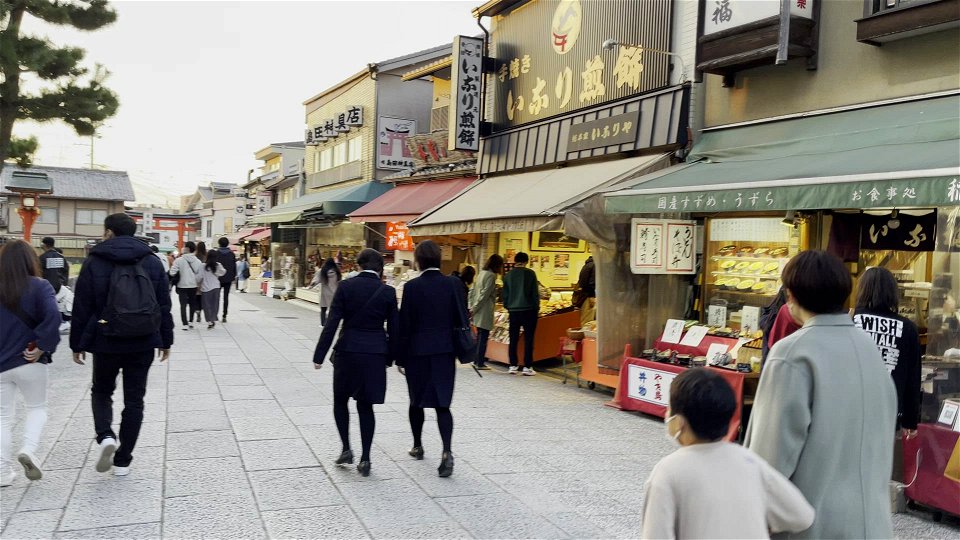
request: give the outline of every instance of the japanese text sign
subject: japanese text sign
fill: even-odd
[[[671,372],[654,369],[639,365],[631,364],[627,365],[628,373],[628,382],[627,389],[629,398],[664,406],[669,406],[670,387],[677,374]]]
[[[666,323],[664,331],[660,340],[665,343],[676,344],[680,342],[686,322],[683,320],[669,319]]]
[[[413,157],[406,143],[407,138],[417,134],[417,124],[415,120],[404,119],[380,115],[378,123],[378,169],[401,170],[413,168]]]
[[[886,213],[880,215],[866,214],[861,214],[861,232],[860,245],[861,249],[882,250],[917,251],[925,252],[934,250],[936,237],[937,214],[935,210],[924,215],[917,216],[901,212],[896,219],[892,219],[891,215]]]
[[[640,110],[629,112],[571,125],[568,138],[567,153],[596,148],[632,143],[636,140],[639,123]]]
[[[647,219],[633,218],[631,225],[631,271],[636,274],[695,274],[696,230],[696,221]]]
[[[448,122],[449,130],[448,149],[475,151],[479,150],[481,115],[480,111],[482,83],[483,39],[464,36],[458,36],[454,39],[451,81],[452,101],[455,105],[455,112],[449,116]]]
[[[324,120],[315,125],[308,128],[305,133],[305,145],[318,145],[338,136],[342,133],[346,133],[350,131],[351,127],[359,127],[363,125],[363,106],[351,106],[339,113],[333,118]]]
[[[387,222],[386,229],[386,250],[411,251],[415,248],[411,237],[406,222]]]
[[[705,9],[703,34],[708,35],[738,27],[772,17],[779,17],[781,10],[781,0],[707,0]],[[813,0],[788,0],[791,15],[807,18],[812,18]]]

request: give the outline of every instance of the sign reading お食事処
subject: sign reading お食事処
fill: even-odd
[[[314,126],[309,127],[305,132],[305,145],[318,145],[339,136],[340,134],[349,132],[351,128],[363,126],[363,106],[350,106],[344,111],[338,114],[333,118],[324,120]]]
[[[481,94],[483,75],[482,67],[483,59],[483,39],[457,35],[453,44],[453,60],[451,66],[451,99],[455,109],[448,119],[449,137],[447,146],[449,150],[479,151],[479,147],[481,120]]]
[[[391,170],[403,170],[412,168],[414,164],[413,156],[406,143],[407,138],[417,134],[417,124],[415,120],[398,118],[389,116],[378,116],[378,150],[377,155],[378,159],[377,168]]]
[[[636,274],[695,274],[696,232],[696,222],[683,220],[665,220],[633,218],[631,225],[631,271]]]

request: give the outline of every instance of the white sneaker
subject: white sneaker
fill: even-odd
[[[24,467],[25,475],[29,480],[34,481],[39,480],[43,477],[43,473],[39,465],[39,461],[31,452],[21,451],[18,455],[18,462]]]
[[[532,368],[526,367],[523,370],[522,375],[527,376],[532,376],[536,375],[536,373]]]
[[[66,322],[62,322],[59,328],[59,333],[62,334],[70,334],[71,324],[72,323],[64,321]]]
[[[182,330],[185,331],[189,330],[191,327],[192,326],[184,325],[183,324]]]
[[[16,477],[16,473],[12,472],[4,474],[0,477],[0,487],[7,487],[12,486]]]
[[[519,370],[518,366],[510,366],[508,370],[508,374],[518,374]]]
[[[113,472],[114,476],[122,477],[126,476],[130,474],[130,466],[125,467],[113,466]]]
[[[112,460],[118,446],[116,440],[110,437],[107,437],[100,442],[100,457],[96,465],[96,471],[101,473],[109,471],[112,466]]]

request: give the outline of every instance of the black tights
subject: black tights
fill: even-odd
[[[451,448],[453,428],[453,418],[450,409],[447,407],[439,408],[435,408],[437,417],[437,421],[443,445],[443,452],[450,452]],[[415,447],[422,447],[422,430],[425,419],[424,409],[418,407],[410,406],[409,411],[409,416]]]
[[[362,453],[360,461],[370,461],[370,451],[375,429],[375,419],[372,402],[357,400],[356,405],[361,433]],[[334,395],[334,417],[344,450],[350,449],[349,432],[349,418],[348,403],[350,396],[342,396]]]

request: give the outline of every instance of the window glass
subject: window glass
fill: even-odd
[[[362,135],[355,137],[349,141],[348,158],[348,162],[359,161],[362,156]]]
[[[102,224],[105,220],[107,216],[107,210],[92,210],[92,224]]]
[[[320,171],[327,170],[333,167],[333,152],[332,148],[326,148],[321,152],[320,157]]]
[[[81,225],[87,225],[92,224],[92,210],[86,210],[78,209],[76,212],[76,224]]]
[[[58,224],[58,208],[40,208],[41,212],[37,219],[37,223],[44,224]]]
[[[347,142],[342,143],[338,144],[334,147],[333,166],[336,167],[340,166],[346,163],[347,153]]]

